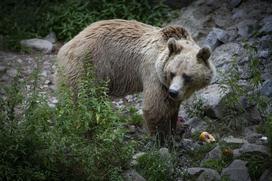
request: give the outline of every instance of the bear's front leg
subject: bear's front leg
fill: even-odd
[[[168,96],[167,90],[160,86],[154,87],[155,86],[151,87],[147,88],[149,89],[144,90],[144,103],[143,107],[144,119],[149,130],[151,135],[159,135],[159,137],[164,139],[165,138],[169,136],[174,132],[176,128],[176,124],[178,113],[179,103],[172,101]]]

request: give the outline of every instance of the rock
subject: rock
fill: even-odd
[[[170,7],[176,9],[180,9],[180,8],[188,6],[191,2],[192,4],[192,0],[165,0],[164,3]],[[155,1],[161,2],[162,1],[154,0]]]
[[[43,83],[46,85],[49,85],[53,83],[49,80],[47,80]]]
[[[262,140],[264,136],[262,134],[254,133],[249,135],[248,134],[245,138],[249,143],[260,144],[265,144],[265,142],[266,141]]]
[[[45,53],[49,53],[51,52],[53,48],[53,44],[50,42],[46,40],[34,38],[34,39],[21,40],[20,45],[21,43],[21,46],[28,48],[32,48],[43,52]]]
[[[180,148],[185,151],[192,151],[199,147],[200,145],[194,142],[193,140],[184,138],[180,143]]]
[[[272,32],[272,15],[271,15],[269,16],[268,16],[262,19],[264,20],[261,21],[262,26],[263,27],[259,30],[264,33],[268,33]]]
[[[204,159],[203,161],[202,159],[202,162],[208,160],[220,160],[222,157],[222,152],[219,146],[217,146],[208,153],[206,155]]]
[[[171,161],[171,154],[169,152],[168,148],[160,148],[159,151],[160,156],[163,160],[167,161]]]
[[[227,143],[242,144],[248,142],[244,139],[240,138],[235,138],[232,136],[227,137],[223,138],[223,141]]]
[[[241,148],[237,149],[236,148],[236,153],[238,150],[238,154],[235,155],[234,153],[234,156],[240,156],[241,154],[248,153],[253,153],[257,152],[263,154],[267,156],[270,156],[270,153],[268,147],[264,146],[265,145],[260,145],[248,143],[244,143]]]
[[[238,160],[234,160],[228,167],[223,169],[221,175],[222,176],[226,176],[232,181],[251,181],[251,179],[249,175],[248,170],[246,166],[247,162],[246,161]]]
[[[237,26],[238,30],[238,34],[243,38],[248,38],[253,34],[257,27],[256,28],[257,22],[258,21],[251,19],[253,20],[246,20],[240,22],[240,24],[239,22]]]
[[[272,97],[272,80],[267,80],[263,85],[260,90],[260,93],[265,96],[270,97]]]
[[[18,72],[17,69],[12,68],[8,70],[7,71],[7,75],[13,78],[17,76]]]
[[[192,167],[194,168],[189,168],[187,169],[187,173],[192,176],[196,176],[199,175],[197,179],[195,180],[200,181],[208,181],[206,180],[213,181],[218,181],[220,180],[220,176],[217,171],[213,170],[213,169],[197,167]]]
[[[242,9],[238,9],[235,11],[234,12],[232,16],[232,19],[237,20],[239,20],[245,17],[246,15],[245,11]]]
[[[56,34],[54,32],[50,32],[44,39],[45,40],[50,41],[48,42],[55,43],[57,41]]]
[[[260,58],[267,59],[268,58],[270,53],[269,54],[269,50],[261,50],[259,51],[258,52],[258,57]]]
[[[238,4],[239,6],[242,0],[228,0],[229,6],[232,8],[234,8],[238,6]]]
[[[145,152],[138,152],[140,153],[136,153],[135,156],[134,154],[132,158],[135,160],[139,160],[138,159],[146,154]]]
[[[136,153],[136,154],[132,156],[132,161],[131,159],[130,166],[132,166],[133,167],[138,165],[138,159],[146,154],[145,152],[138,152],[140,153]]]
[[[0,74],[5,73],[7,69],[5,66],[0,66]]]
[[[134,125],[129,125],[128,128],[128,133],[132,133],[131,134],[136,132],[136,126]]]
[[[208,126],[207,123],[202,120],[202,119],[196,117],[191,119],[188,121],[184,123],[187,125],[189,125],[190,128],[192,133],[199,132],[199,131],[201,132],[206,130]]]
[[[206,110],[204,110],[207,116],[211,118],[222,118],[224,109],[224,104],[222,104],[222,99],[226,96],[228,92],[228,87],[224,93],[222,90],[222,85],[217,84],[213,84],[199,91],[196,99],[200,99],[203,104],[203,106],[202,107]],[[190,99],[188,101],[190,106],[194,101]]]
[[[245,70],[245,65],[248,61],[248,52],[244,49],[242,45],[238,43],[226,43],[215,49],[210,58],[210,59],[214,64],[216,67],[217,71],[216,82],[221,80],[221,81],[226,79],[231,67],[233,61],[236,60],[239,65],[238,64],[239,70],[239,74],[240,72],[242,77],[246,77],[246,76],[242,74],[249,74],[249,72],[242,73],[247,70]]]
[[[206,38],[204,42],[205,43],[203,44],[208,46],[213,50],[217,47],[221,45],[222,44],[227,42],[229,37],[226,31],[223,30],[219,28],[212,28],[214,29],[210,32],[209,33]]]
[[[130,170],[125,171],[123,174],[122,174],[125,181],[146,181],[146,179],[143,179],[145,178],[141,176],[136,170],[132,169]]]
[[[259,180],[260,181],[272,181],[272,169],[268,169],[264,171]]]

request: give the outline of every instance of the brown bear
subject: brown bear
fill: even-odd
[[[109,80],[109,93],[110,95],[119,97],[138,92],[143,91],[144,96],[143,111],[146,124],[151,134],[160,133],[166,135],[175,129],[180,103],[192,95],[192,93],[208,85],[211,81],[215,72],[214,65],[209,61],[210,53],[209,48],[200,48],[185,29],[179,26],[168,26],[161,28],[152,26],[135,21],[115,19],[95,22],[86,28],[61,48],[58,54],[57,59],[60,67],[62,67],[69,84],[72,88],[76,88],[77,81],[83,69],[83,61],[87,59],[91,62],[94,68],[96,78],[99,80]]]

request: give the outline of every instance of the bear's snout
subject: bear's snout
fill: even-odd
[[[173,89],[169,89],[168,92],[170,97],[174,99],[178,97],[179,92],[178,91]]]

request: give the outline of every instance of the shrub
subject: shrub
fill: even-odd
[[[106,93],[105,83],[94,83],[91,72],[87,70],[84,77],[81,82],[77,104],[74,104],[70,90],[64,86],[61,87],[58,97],[59,103],[54,107],[49,107],[47,103],[47,98],[40,95],[36,85],[35,84],[27,97],[23,99],[22,86],[24,85],[14,81],[13,85],[5,89],[5,98],[1,97],[0,102],[1,107],[0,114],[0,174],[1,180],[121,180],[121,171],[127,167],[127,163],[133,151],[133,147],[128,141],[124,142],[124,120],[119,116],[118,112],[114,112],[112,108]],[[33,82],[37,82],[38,76],[37,71]]]
[[[151,5],[150,1],[146,0],[133,1],[123,0],[112,1],[108,0],[42,0],[35,1],[29,0],[23,0],[19,3],[15,0],[4,0],[0,2],[3,8],[0,13],[0,35],[3,35],[4,41],[5,42],[4,46],[8,46],[10,48],[18,48],[17,41],[24,38],[30,38],[44,36],[50,31],[54,31],[59,39],[60,40],[69,40],[85,27],[93,22],[100,20],[117,18],[122,19],[134,19],[150,24],[158,26],[174,17],[175,12],[170,10],[167,6],[161,3],[157,3],[156,5]]]

